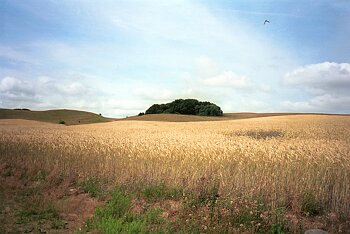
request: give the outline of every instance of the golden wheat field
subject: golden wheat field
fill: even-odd
[[[0,120],[0,161],[21,162],[29,166],[50,170],[58,170],[66,174],[74,172],[81,177],[95,176],[117,184],[164,183],[170,186],[182,187],[187,191],[194,191],[204,183],[214,183],[218,184],[220,194],[233,200],[238,197],[259,198],[271,207],[287,206],[294,210],[300,209],[300,199],[306,192],[312,195],[331,211],[348,215],[350,210],[350,117],[346,116],[307,115],[258,118],[242,120],[205,122],[181,122],[119,121],[108,123],[73,126],[64,126],[24,120]]]

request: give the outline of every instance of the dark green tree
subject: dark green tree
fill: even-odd
[[[197,115],[204,116],[222,116],[223,114],[221,108],[214,104],[210,104],[208,105],[204,105],[198,106],[199,108],[197,110]]]
[[[170,103],[164,104],[156,104],[152,105],[149,109],[146,110],[145,114],[159,114],[163,113],[174,114],[199,115],[206,116],[220,116],[224,115],[220,107],[212,103],[208,102],[201,102],[195,99],[178,99]]]
[[[145,114],[159,114],[164,113],[164,111],[168,109],[167,104],[156,104],[152,105],[148,110],[146,110]]]

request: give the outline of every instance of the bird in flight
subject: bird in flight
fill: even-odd
[[[264,22],[264,26],[266,23],[270,23],[270,21],[269,20],[265,20]]]

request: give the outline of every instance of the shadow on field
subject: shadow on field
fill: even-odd
[[[272,130],[270,131],[248,131],[240,134],[240,136],[247,136],[256,139],[260,140],[261,139],[265,140],[267,139],[283,137],[284,136],[283,132],[279,131]]]

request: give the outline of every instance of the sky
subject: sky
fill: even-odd
[[[0,0],[0,108],[29,108],[33,110],[62,109],[73,109],[90,111],[111,117],[122,117],[134,115],[144,111],[152,104],[169,102],[179,98],[192,98],[216,103],[226,112],[305,112],[350,113],[350,0],[317,1],[227,0],[163,0],[26,0]],[[267,19],[270,23],[263,24]]]

